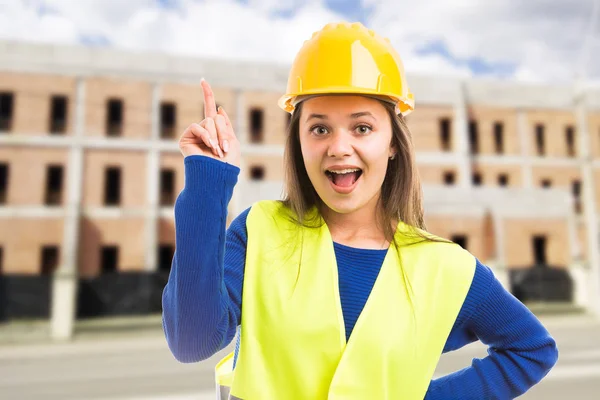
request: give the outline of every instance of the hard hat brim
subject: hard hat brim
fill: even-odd
[[[333,87],[331,88],[327,88],[308,90],[304,91],[301,93],[292,93],[281,96],[278,101],[278,106],[287,112],[292,113],[295,108],[293,101],[297,96],[318,95],[340,94],[355,95],[366,95],[385,98],[396,103],[396,107],[397,113],[401,113],[404,117],[414,110],[414,98],[410,92],[407,98],[400,98],[392,93],[382,93],[376,90],[351,88],[345,87]]]

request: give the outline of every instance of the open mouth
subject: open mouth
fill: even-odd
[[[326,170],[325,173],[334,186],[340,188],[351,188],[355,184],[362,174],[362,170],[358,168],[353,169],[333,170]]]

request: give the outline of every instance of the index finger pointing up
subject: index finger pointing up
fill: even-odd
[[[206,80],[205,81],[203,77],[201,80],[201,85],[204,95],[204,104],[205,118],[209,117],[213,118],[217,115],[216,104],[214,96],[212,89]]]

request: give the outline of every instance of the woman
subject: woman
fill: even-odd
[[[556,342],[528,309],[503,288],[490,269],[458,245],[428,233],[424,225],[420,186],[410,134],[403,117],[415,108],[399,56],[386,40],[358,24],[329,24],[304,44],[292,66],[287,93],[278,104],[292,114],[285,151],[286,193],[285,201],[261,201],[242,212],[225,231],[227,208],[239,171],[240,149],[229,118],[221,107],[217,112],[211,87],[203,80],[206,120],[190,126],[179,139],[185,167],[185,187],[178,197],[175,208],[177,246],[169,279],[163,294],[163,326],[170,349],[179,362],[194,362],[206,359],[227,346],[239,330],[236,350],[217,365],[217,380],[222,398],[251,399],[513,399],[540,381],[557,361]],[[489,346],[489,355],[456,373],[432,380],[441,353],[455,350],[478,339]]]

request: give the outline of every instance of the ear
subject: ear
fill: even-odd
[[[391,145],[388,153],[388,157],[391,161],[392,160],[396,157],[397,151],[395,147],[395,145]]]

